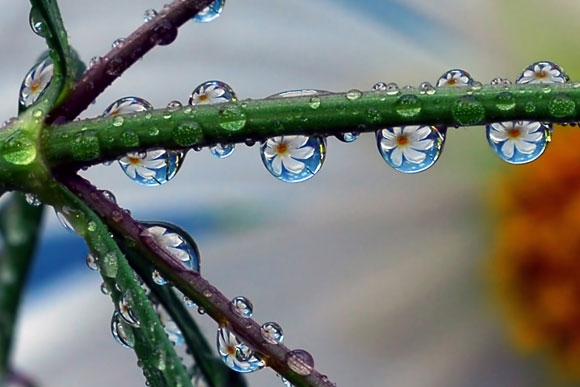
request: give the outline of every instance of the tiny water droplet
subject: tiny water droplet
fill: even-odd
[[[209,148],[210,152],[215,156],[219,158],[226,158],[228,157],[234,152],[235,148],[235,144],[228,144],[224,145],[220,144],[216,144],[216,145]]]
[[[102,282],[100,288],[102,294],[104,295],[108,295],[110,294],[110,290],[105,282]]]
[[[94,56],[96,57],[92,57],[89,62],[89,68],[91,68],[102,62],[102,58],[99,56]]]
[[[110,278],[115,278],[117,274],[118,270],[118,264],[117,255],[113,252],[108,252],[103,257],[103,261],[101,264],[100,270],[103,275]]]
[[[29,23],[32,30],[35,34],[41,37],[45,37],[46,33],[45,29],[46,29],[45,23],[38,8],[32,7],[29,14]]]
[[[125,38],[117,38],[112,44],[112,48],[119,48],[123,46],[126,40]]]
[[[129,293],[124,293],[119,300],[117,305],[117,309],[124,322],[133,327],[139,327],[140,323],[134,313],[133,308],[131,304],[133,299]]]
[[[362,92],[358,90],[354,89],[347,91],[346,96],[347,100],[352,101],[359,99],[362,95]]]
[[[188,297],[184,295],[183,298],[183,303],[188,307],[194,307],[196,305],[195,302]]]
[[[419,90],[421,94],[433,95],[436,91],[436,88],[429,82],[422,82],[419,86]]]
[[[207,7],[201,11],[195,16],[193,18],[194,21],[204,23],[210,22],[220,16],[223,10],[225,4],[225,0],[216,0]]]
[[[400,92],[400,90],[397,84],[395,83],[387,83],[385,92],[386,91],[388,95],[398,95]]]
[[[459,125],[474,125],[479,123],[485,119],[485,109],[482,103],[474,96],[467,95],[459,97],[453,104],[451,111],[452,116]]]
[[[321,101],[319,97],[318,96],[314,96],[310,98],[309,102],[309,106],[314,110],[319,108],[321,103]]]
[[[87,224],[87,229],[89,232],[93,232],[96,231],[97,227],[96,223],[93,221],[89,221]]]
[[[548,106],[548,110],[553,117],[559,118],[563,118],[573,116],[576,110],[576,106],[573,100],[570,99],[567,95],[561,94],[557,94],[549,101]]]
[[[160,286],[166,285],[168,283],[167,281],[161,274],[158,270],[153,270],[152,275],[152,279],[154,283]]]
[[[499,110],[503,111],[507,111],[511,110],[515,108],[516,104],[515,98],[512,93],[507,92],[503,92],[499,94],[498,94],[496,98],[496,105]]]
[[[27,193],[25,195],[25,199],[28,204],[32,206],[37,207],[41,205],[42,203],[35,194]]]
[[[289,368],[293,371],[300,375],[304,376],[309,375],[312,371],[314,367],[314,360],[311,354],[307,351],[300,349],[296,349],[298,350],[293,350],[288,353],[286,358],[286,362]]]
[[[70,232],[74,232],[74,229],[72,225],[67,218],[67,216],[61,212],[55,209],[55,213],[59,222],[64,229]]]
[[[124,123],[124,118],[120,115],[118,115],[113,117],[113,126],[118,127],[122,126]]]
[[[441,75],[436,84],[437,87],[452,86],[469,86],[473,84],[473,79],[470,74],[466,71],[459,69],[453,69],[448,71]]]
[[[486,126],[486,137],[493,151],[503,160],[512,164],[522,164],[530,162],[536,159],[542,155],[551,139],[552,128],[551,124],[543,124],[539,122],[529,121],[510,121],[494,123]]]
[[[377,82],[372,88],[373,91],[386,91],[388,86],[387,85],[385,82]]]
[[[21,85],[19,95],[19,102],[21,106],[28,107],[38,100],[50,84],[53,78],[54,66],[50,57],[46,57],[34,66],[30,70],[26,75]]]
[[[157,243],[173,256],[178,259],[188,268],[200,272],[200,254],[197,245],[191,236],[183,229],[173,224],[165,222],[141,222],[146,228],[145,232],[147,236],[154,238]]]
[[[91,253],[88,253],[86,257],[86,262],[87,266],[90,270],[97,271],[98,271],[98,265],[96,256]]]
[[[158,14],[156,10],[154,9],[147,9],[144,13],[144,20],[145,22],[149,22],[155,18]]]
[[[173,112],[177,111],[182,107],[182,103],[178,100],[173,100],[169,102],[166,107],[167,110]]]
[[[242,296],[239,296],[234,298],[231,302],[231,307],[232,311],[242,317],[248,318],[253,315],[253,306],[250,300]]]
[[[301,182],[312,178],[321,168],[326,156],[326,138],[314,136],[311,137],[299,135],[293,136],[282,136],[271,138],[261,143],[260,152],[262,161],[268,171],[274,176],[280,180],[286,182]]]
[[[204,315],[206,313],[204,308],[200,306],[197,308],[197,312],[201,315]]]
[[[130,326],[123,321],[119,313],[116,310],[113,314],[111,321],[111,332],[114,338],[118,343],[127,348],[133,348],[135,341],[134,335],[132,330]]]
[[[277,344],[283,342],[283,331],[280,325],[274,322],[267,322],[261,325],[261,334],[264,339],[271,344]]]
[[[417,173],[425,170],[431,167],[439,158],[444,142],[444,137],[435,126],[405,126],[381,129],[376,132],[377,143],[379,151],[384,160],[393,168],[398,171],[405,173]]]
[[[293,387],[293,386],[288,380],[281,376],[280,377],[282,382],[284,386],[285,387]]]
[[[529,101],[524,105],[524,109],[527,113],[531,113],[535,111],[536,107],[534,102],[530,101]]]
[[[510,80],[506,78],[496,77],[497,78],[493,78],[490,82],[491,85],[496,86],[507,86],[511,84],[511,82]]]
[[[345,133],[341,133],[336,135],[335,137],[339,140],[345,143],[349,143],[353,142],[359,138],[360,134],[359,132],[347,132]]]
[[[108,200],[113,203],[116,203],[117,201],[115,195],[111,192],[107,190],[100,190],[101,194]]]
[[[249,373],[257,371],[265,366],[265,362],[262,360],[257,358],[252,350],[238,339],[231,331],[224,327],[220,327],[217,332],[217,345],[218,353],[223,362],[230,368],[235,371],[243,373]]]
[[[399,97],[395,107],[395,111],[402,117],[415,117],[421,112],[422,106],[421,102],[418,97],[412,94],[406,94]]]
[[[519,84],[542,83],[565,83],[569,81],[569,77],[560,66],[552,62],[546,61],[540,61],[532,64],[524,69],[515,82]]]

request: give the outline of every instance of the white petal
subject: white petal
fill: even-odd
[[[275,175],[280,176],[282,172],[282,161],[280,156],[276,156],[272,159],[271,166],[273,171]]]
[[[307,143],[309,139],[307,136],[297,135],[295,136],[286,136],[284,140],[288,148],[293,149],[297,149],[302,147]]]
[[[307,159],[311,157],[314,153],[314,148],[312,147],[301,147],[303,148],[293,150],[290,155],[292,157],[296,159]]]
[[[403,160],[402,156],[403,156],[401,148],[397,147],[390,153],[391,161],[396,167],[400,167],[402,164]]]
[[[539,132],[533,132],[535,133],[530,133],[526,135],[521,137],[521,141],[522,140],[529,142],[537,142],[541,140],[544,136],[543,137],[543,133]]]
[[[282,160],[282,162],[285,168],[289,171],[293,173],[299,173],[303,171],[305,167],[305,165],[303,162],[296,160],[291,157]]]
[[[521,153],[526,154],[530,154],[534,152],[538,146],[535,144],[524,141],[518,141],[516,142],[515,143],[515,148]]]
[[[424,140],[418,141],[412,144],[410,144],[409,148],[417,150],[428,150],[432,148],[434,144],[434,140],[428,139]]]
[[[508,140],[503,144],[501,148],[501,152],[504,156],[508,158],[512,158],[514,154],[514,141],[510,140]]]
[[[125,172],[130,178],[135,179],[136,175],[136,167],[132,165],[129,165],[125,170]]]
[[[404,157],[410,162],[417,164],[418,164],[422,163],[425,159],[426,158],[426,154],[422,152],[417,151],[411,148],[404,148],[403,153]]]

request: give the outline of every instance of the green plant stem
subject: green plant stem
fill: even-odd
[[[427,125],[468,126],[486,124],[501,121],[522,120],[556,122],[571,122],[580,120],[580,84],[486,86],[476,89],[468,87],[450,87],[438,89],[434,94],[422,94],[416,90],[390,95],[384,91],[338,93],[313,97],[275,98],[182,108],[175,111],[163,109],[120,116],[83,120],[53,128],[45,133],[42,144],[42,150],[48,164],[53,167],[64,165],[80,168],[119,158],[129,152],[144,151],[151,148],[186,149],[221,144],[261,141],[269,137],[294,134],[313,135],[333,135],[345,132],[367,132],[386,127],[409,125]]]

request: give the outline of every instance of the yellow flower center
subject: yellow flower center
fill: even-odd
[[[401,135],[397,137],[396,141],[398,146],[405,146],[407,145],[409,141],[407,136],[405,135]]]
[[[285,143],[281,143],[276,146],[276,150],[277,154],[282,155],[286,153],[288,149],[286,144]]]
[[[141,161],[142,160],[138,157],[133,157],[129,156],[128,159],[130,164],[135,165],[139,165]]]
[[[226,349],[229,356],[235,356],[236,352],[236,347],[231,345],[228,345]]]
[[[450,85],[454,85],[458,82],[454,79],[449,79],[451,80],[448,80],[447,84]]]
[[[518,128],[511,128],[513,129],[509,129],[507,133],[508,137],[512,139],[516,139],[520,137],[521,133],[521,130]]]
[[[200,102],[204,102],[208,100],[208,98],[207,94],[203,93],[204,94],[200,94],[199,99]]]

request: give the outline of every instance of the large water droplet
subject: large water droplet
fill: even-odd
[[[184,156],[184,152],[161,149],[154,149],[143,152],[132,152],[119,159],[119,163],[124,173],[134,181],[140,184],[148,186],[156,186],[167,183],[176,175],[183,163]]]
[[[253,312],[253,306],[250,300],[243,296],[239,296],[234,298],[231,302],[231,309],[237,314],[242,317],[248,318],[252,316]]]
[[[124,293],[120,298],[117,305],[117,309],[120,315],[124,321],[128,324],[133,327],[139,327],[140,323],[135,314],[132,305],[132,296],[128,293]]]
[[[235,144],[216,144],[216,145],[209,148],[210,152],[215,156],[219,158],[226,158],[232,154],[234,152],[235,148]]]
[[[142,235],[153,237],[157,243],[173,256],[177,258],[188,268],[200,272],[200,254],[197,245],[191,236],[183,229],[175,225],[164,222],[141,222],[147,227],[146,232]]]
[[[450,86],[468,86],[473,83],[473,79],[469,73],[463,70],[459,69],[453,69],[444,73],[438,80],[436,84],[437,87]]]
[[[280,325],[274,322],[267,322],[261,325],[261,334],[264,339],[268,342],[272,344],[277,344],[283,342],[283,331]]]
[[[461,125],[474,125],[479,123],[485,119],[485,109],[482,103],[475,96],[467,95],[458,98],[453,104],[451,109],[451,113],[456,122]]]
[[[326,156],[326,138],[313,136],[311,137],[299,135],[283,136],[271,138],[261,143],[260,149],[262,161],[269,172],[278,179],[287,182],[301,182],[312,178],[321,168]]]
[[[434,165],[440,155],[444,140],[443,136],[435,126],[405,126],[381,129],[376,132],[377,143],[379,151],[384,160],[392,167],[397,170],[406,173],[415,173],[423,171]]]
[[[237,97],[235,92],[229,85],[224,82],[216,80],[210,80],[198,85],[192,92],[190,96],[189,103],[191,106],[206,104],[213,104],[237,101]]]
[[[193,18],[194,21],[204,23],[213,21],[216,18],[221,15],[225,4],[225,0],[216,0],[207,7],[201,11],[195,16]]]
[[[231,331],[224,327],[219,327],[217,334],[217,346],[219,355],[226,365],[235,371],[243,373],[248,373],[256,371],[264,367],[266,362],[257,358],[252,350],[238,339]]]
[[[19,102],[21,106],[28,107],[38,100],[49,85],[53,76],[54,66],[50,57],[46,57],[33,67],[26,75],[21,86],[19,94]]]
[[[124,322],[119,313],[116,310],[113,314],[111,321],[111,332],[114,338],[118,343],[127,348],[133,348],[135,341],[134,335],[132,330],[130,326]]]
[[[2,149],[2,157],[8,162],[15,165],[27,165],[31,163],[36,159],[37,153],[37,147],[34,141],[29,138],[16,135],[15,136],[2,144],[0,144],[0,148]]]
[[[510,121],[495,123],[486,126],[486,136],[491,147],[498,156],[505,161],[512,164],[522,164],[530,162],[538,158],[545,150],[551,139],[552,128],[550,124],[543,124],[538,122],[522,121]]]
[[[289,368],[293,371],[300,375],[304,376],[309,375],[312,371],[314,367],[314,360],[311,354],[307,351],[300,349],[295,350],[291,351],[287,354],[286,362]]]
[[[36,7],[32,7],[30,11],[29,18],[29,23],[32,30],[35,34],[39,36],[44,37],[46,33],[45,29],[46,29],[45,23],[42,17],[40,11]]]
[[[524,69],[515,82],[519,84],[540,83],[564,83],[569,81],[569,77],[560,66],[552,62],[546,61],[540,61],[532,64]]]

